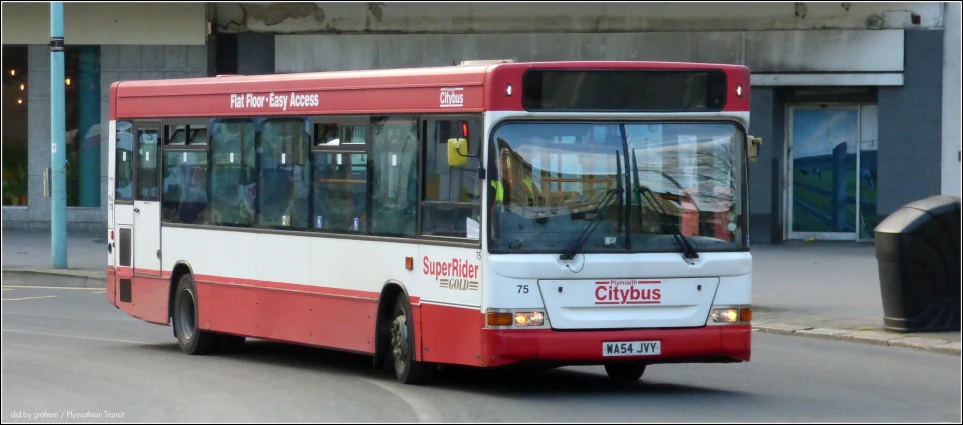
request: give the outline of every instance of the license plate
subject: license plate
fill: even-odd
[[[603,356],[638,356],[657,355],[661,354],[661,341],[633,341],[631,342],[603,342],[602,347]]]

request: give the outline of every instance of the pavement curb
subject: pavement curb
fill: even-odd
[[[98,288],[106,288],[106,272],[99,270],[46,270],[24,269],[2,269],[2,277],[4,285],[14,285],[44,287]]]
[[[907,348],[944,354],[961,356],[961,342],[932,338],[922,338],[914,335],[919,334],[899,334],[875,331],[861,331],[820,328],[782,324],[766,324],[753,324],[752,328],[761,332],[783,335],[787,335],[853,342],[865,344],[898,347]]]

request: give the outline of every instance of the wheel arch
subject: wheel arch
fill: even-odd
[[[181,261],[176,262],[172,270],[170,279],[168,303],[167,309],[168,323],[172,325],[173,312],[174,308],[175,292],[179,281],[182,276],[187,275],[194,276],[193,270],[190,264],[186,261],[181,260]]]

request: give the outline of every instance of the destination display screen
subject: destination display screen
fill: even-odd
[[[726,75],[723,71],[707,70],[549,70],[533,69],[525,72],[522,79],[522,106],[527,111],[635,112],[698,112],[721,111],[726,105]]]

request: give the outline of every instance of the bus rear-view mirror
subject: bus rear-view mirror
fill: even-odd
[[[462,167],[468,164],[468,151],[467,147],[468,143],[467,139],[463,138],[454,138],[452,139],[448,139],[447,146],[448,144],[448,163],[450,167]]]
[[[762,144],[762,139],[757,137],[749,136],[748,141],[748,158],[750,162],[754,162],[758,159],[758,155],[759,149]]]

